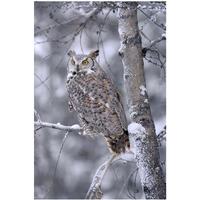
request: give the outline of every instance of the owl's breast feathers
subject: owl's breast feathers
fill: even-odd
[[[119,155],[121,152],[125,152],[125,146],[130,147],[129,138],[128,140],[127,124],[125,115],[121,100],[120,95],[115,86],[113,82],[104,72],[100,71],[99,73],[83,73],[77,74],[73,76],[69,76],[67,83],[68,92],[71,103],[72,102],[73,106],[77,112],[86,134],[90,135],[95,134],[101,133],[105,138],[111,151]]]

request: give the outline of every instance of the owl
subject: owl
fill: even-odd
[[[96,58],[99,54],[99,50],[95,51],[91,51],[89,55],[80,54],[76,54],[75,51],[70,51],[68,54],[69,58],[67,70],[68,71],[67,80],[67,87],[69,98],[69,109],[72,110],[73,108],[77,111],[78,118],[84,130],[84,134],[91,136],[98,134],[102,134],[107,142],[110,151],[118,155],[125,152],[126,148],[130,149],[130,145],[128,133],[127,128],[127,122],[120,95],[114,83],[102,69],[98,63],[97,64]]]

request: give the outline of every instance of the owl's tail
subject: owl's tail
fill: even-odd
[[[104,135],[104,137],[105,137],[110,151],[118,155],[122,153],[126,153],[125,152],[127,146],[128,150],[130,150],[130,143],[129,138],[128,131],[124,131],[124,134],[120,135]]]

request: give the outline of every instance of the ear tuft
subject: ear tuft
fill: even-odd
[[[76,55],[76,52],[74,50],[70,50],[67,54],[70,58],[71,57],[74,55]]]
[[[99,50],[95,50],[97,51],[91,51],[89,55],[89,57],[91,57],[95,59],[96,59],[96,58],[99,54]]]

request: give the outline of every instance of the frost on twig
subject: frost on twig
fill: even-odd
[[[100,166],[97,171],[94,177],[93,178],[92,184],[91,185],[86,195],[85,199],[101,199],[101,198],[103,194],[101,190],[101,184],[106,173],[109,167],[116,156],[117,155],[113,154],[110,159]]]
[[[81,134],[83,133],[83,129],[77,124],[77,125],[70,126],[66,126],[59,123],[55,124],[46,122],[38,121],[36,122],[34,122],[34,126],[39,126],[43,128],[51,128],[65,131],[72,132],[74,131],[79,133]]]

